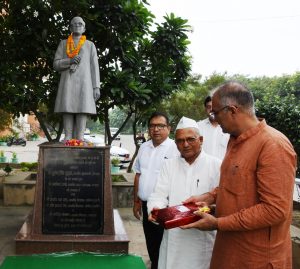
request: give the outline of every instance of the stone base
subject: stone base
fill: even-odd
[[[81,252],[85,251],[89,252],[108,253],[128,253],[129,244],[129,240],[123,225],[123,223],[118,211],[114,209],[114,223],[115,235],[56,235],[36,234],[32,234],[32,216],[30,214],[15,238],[16,248],[16,254],[22,255],[31,254],[49,253],[71,251]]]

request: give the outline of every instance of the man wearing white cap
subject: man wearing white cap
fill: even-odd
[[[185,117],[182,117],[177,126],[175,136],[175,141],[181,156],[177,158],[166,160],[162,168],[154,191],[150,196],[147,203],[148,209],[148,214],[155,208],[163,208],[180,204],[185,200],[191,196],[207,192],[214,186],[218,186],[221,161],[215,157],[209,155],[201,150],[203,138],[200,134],[196,121]],[[208,269],[210,262],[215,236],[215,232],[203,232],[195,229],[187,230],[183,230],[179,228],[173,228],[175,229],[165,230],[160,248],[158,269],[174,269],[178,268],[193,269]],[[154,221],[154,219],[150,213],[148,219]]]

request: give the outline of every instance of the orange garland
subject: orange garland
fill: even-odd
[[[80,38],[76,48],[74,48],[75,46],[73,38],[71,33],[68,38],[67,41],[66,52],[68,57],[71,58],[75,57],[79,52],[82,46],[86,40],[86,36],[84,35],[80,36],[82,37]]]

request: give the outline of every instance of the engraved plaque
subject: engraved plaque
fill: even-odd
[[[86,148],[65,147],[63,148],[45,148],[43,160],[44,164],[43,175],[43,197],[42,220],[42,232],[46,234],[102,234],[104,222],[103,219],[103,199],[104,163],[104,151]]]

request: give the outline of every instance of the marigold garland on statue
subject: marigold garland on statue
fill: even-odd
[[[75,57],[79,52],[82,46],[86,40],[86,36],[84,35],[80,36],[82,37],[80,38],[76,48],[75,47],[74,41],[72,35],[72,34],[68,37],[67,41],[66,52],[68,57],[71,58]]]

